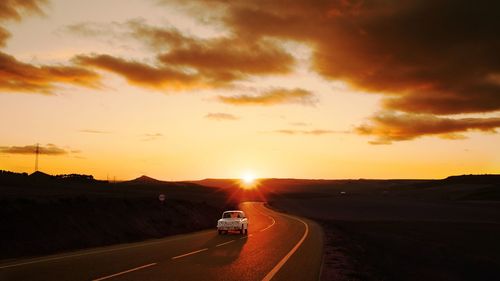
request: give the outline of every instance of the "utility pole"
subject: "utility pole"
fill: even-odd
[[[35,153],[36,151],[35,166],[35,172],[39,171],[38,170],[38,165],[39,149],[39,145],[37,142],[36,146],[36,150]]]

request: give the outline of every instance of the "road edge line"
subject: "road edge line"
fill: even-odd
[[[290,218],[291,218],[300,222],[305,225],[305,231],[303,235],[299,241],[283,258],[279,263],[275,265],[273,269],[261,280],[264,281],[270,281],[279,271],[294,253],[295,253],[305,240],[309,232],[309,227],[307,223],[301,219],[285,214],[281,213],[279,214]]]

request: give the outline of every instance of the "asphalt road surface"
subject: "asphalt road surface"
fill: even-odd
[[[249,220],[249,228],[248,235],[241,235],[236,232],[218,236],[216,229],[136,243],[118,245],[30,259],[12,261],[0,264],[0,280],[129,280],[284,280],[318,280],[321,271],[322,251],[322,231],[318,225],[308,220],[276,212],[268,208],[263,203],[247,202],[240,206],[245,212]]]

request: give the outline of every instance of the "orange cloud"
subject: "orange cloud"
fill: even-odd
[[[292,104],[313,105],[317,103],[313,93],[309,91],[302,89],[298,88],[289,90],[291,89],[277,88],[279,89],[273,89],[262,93],[258,95],[248,95],[222,96],[218,96],[218,100],[224,103],[236,105],[263,105],[265,106],[281,104]]]
[[[0,52],[0,89],[15,92],[39,93],[52,95],[58,83],[70,84],[89,87],[98,87],[100,78],[95,72],[80,67],[59,65],[45,65],[37,66],[20,62],[10,55]]]
[[[15,20],[19,22],[26,13],[34,13],[43,14],[41,6],[48,2],[45,0],[2,0],[0,3],[0,21]],[[4,27],[0,26],[0,47],[4,47],[8,38],[10,37],[10,34]]]
[[[168,51],[160,54],[157,59],[165,64],[191,68],[213,80],[224,82],[242,79],[249,75],[286,74],[291,72],[294,65],[294,58],[277,44],[267,40],[247,40],[243,37],[234,36],[203,39],[192,37],[187,37],[174,28],[161,28],[148,25],[138,20],[134,20],[127,23],[128,27],[131,28],[134,38],[140,38],[151,47],[161,52],[168,48]]]
[[[2,0],[0,3],[0,20],[4,20],[11,19],[20,21],[24,13],[36,13],[43,14],[41,7],[47,3],[47,0]]]
[[[99,77],[96,73],[80,67],[60,65],[43,65],[39,66],[21,62],[12,56],[6,53],[0,52],[0,90],[15,92],[37,93],[46,94],[52,94],[57,87],[57,84],[69,84],[90,87],[97,87],[99,84]],[[29,13],[43,14],[41,7],[49,1],[44,0],[4,0],[0,2],[0,21],[13,20],[21,21],[22,17]],[[5,46],[10,34],[4,27],[0,26],[0,47]]]
[[[108,55],[92,55],[90,56],[80,55],[74,58],[75,62],[81,65],[94,67],[113,72],[124,76],[130,83],[145,87],[160,89],[175,89],[190,88],[196,86],[201,86],[202,82],[198,76],[194,74],[188,74],[178,70],[176,70],[164,65],[158,66],[153,66],[139,62],[130,60],[127,60]]]
[[[5,47],[6,43],[6,41],[10,38],[11,34],[7,30],[0,26],[0,47]]]
[[[459,134],[472,130],[487,132],[495,132],[496,128],[500,127],[500,118],[461,118],[457,119],[437,117],[433,115],[425,114],[405,114],[390,112],[380,112],[370,118],[370,122],[360,126],[355,129],[358,134],[365,135],[374,136],[378,139],[370,143],[375,144],[389,144],[393,141],[411,140],[417,138],[427,135],[433,135],[448,139],[463,139],[464,135]]]
[[[115,23],[111,26],[105,26],[93,23],[82,23],[65,27],[66,31],[86,36],[99,36],[103,34],[122,38],[126,36],[138,40],[157,53],[155,65],[153,66],[107,55],[79,56],[77,61],[111,71],[123,76],[130,82],[136,85],[152,88],[214,88],[230,86],[233,82],[246,79],[253,76],[275,75],[286,74],[291,72],[295,62],[292,56],[277,44],[269,40],[246,40],[242,38],[233,36],[204,39],[186,36],[173,28],[163,28],[148,25],[141,20],[132,20],[122,24]]]
[[[244,79],[250,75],[259,75],[282,74],[290,73],[294,62],[293,57],[274,44],[263,40],[254,42],[248,42],[231,38],[222,38],[212,40],[192,41],[182,46],[174,48],[168,52],[159,56],[159,60],[168,65],[174,65],[196,69],[199,73],[223,82]]]
[[[207,113],[209,114],[205,115],[205,118],[217,121],[232,121],[237,120],[240,118],[236,116],[231,114],[225,113]]]
[[[37,149],[37,145],[28,145],[24,146],[0,146],[0,153],[11,154],[35,154]],[[65,155],[71,152],[69,151],[57,146],[53,144],[47,144],[46,146],[40,145],[38,148],[38,153],[48,155]],[[71,153],[81,153],[77,150],[73,150]]]

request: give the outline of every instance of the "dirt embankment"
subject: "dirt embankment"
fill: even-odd
[[[112,184],[77,178],[76,180],[58,177],[31,178],[27,175],[8,173],[0,182],[0,250],[0,259],[7,259],[42,255],[87,248],[121,243],[132,242],[213,228],[225,208],[234,208],[233,204],[226,204],[226,195],[214,189],[195,185],[163,182],[157,183],[130,183]],[[158,194],[166,194],[166,199],[163,205],[158,198]]]
[[[42,255],[70,250],[137,241],[153,238],[159,238],[169,235],[190,232],[213,227],[222,210],[206,204],[180,200],[167,200],[164,205],[159,204],[158,200],[139,198],[135,199],[125,198],[91,198],[83,196],[72,198],[62,198],[54,200],[42,201],[18,199],[0,201],[0,213],[2,218],[0,225],[0,259],[17,257]]]

